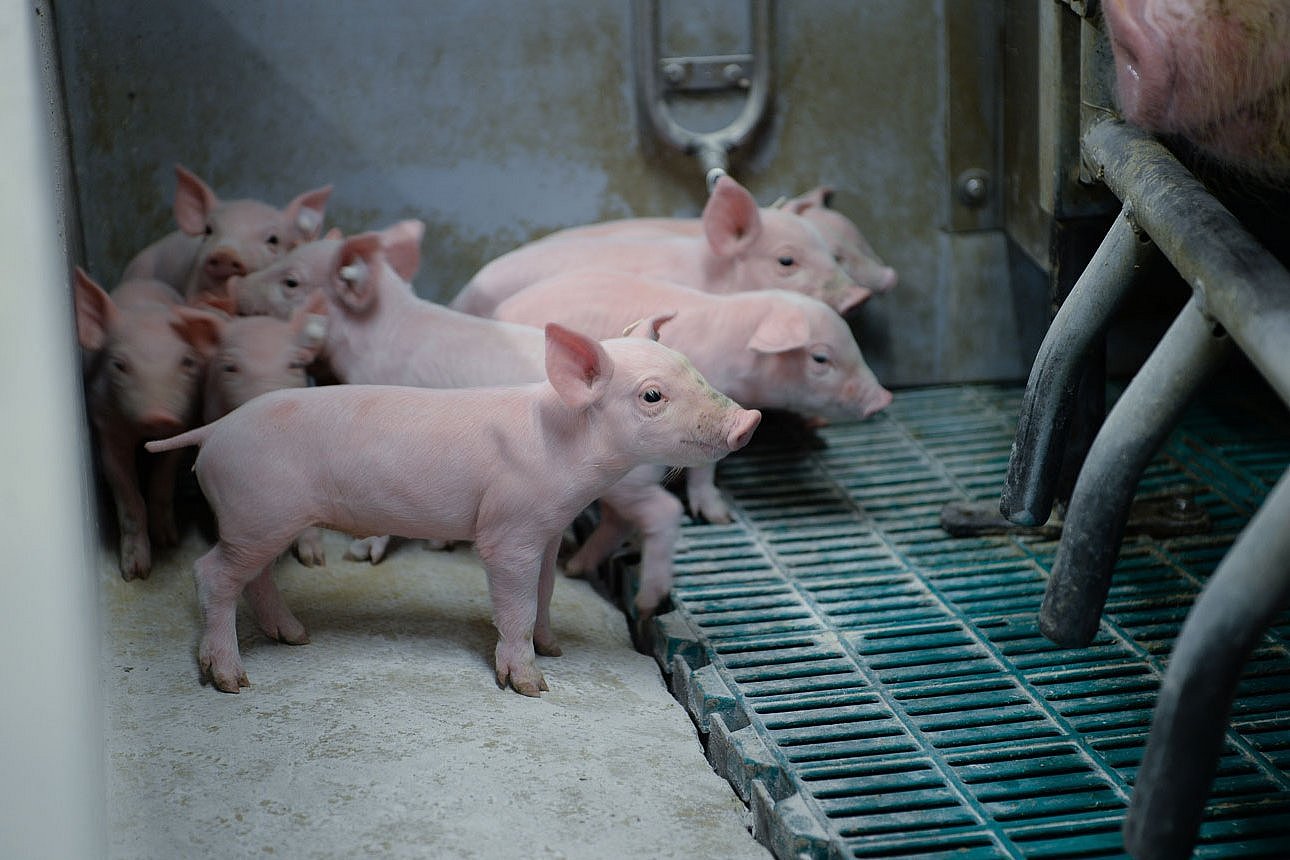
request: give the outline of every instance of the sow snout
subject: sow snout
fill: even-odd
[[[747,445],[760,422],[762,416],[759,410],[737,409],[731,419],[726,441],[730,453],[732,453],[741,449]]]

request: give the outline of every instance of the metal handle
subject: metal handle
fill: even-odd
[[[747,97],[741,113],[724,128],[711,132],[696,132],[684,127],[673,117],[665,96],[658,53],[659,9],[658,0],[633,0],[635,80],[638,103],[643,117],[656,136],[669,146],[698,158],[709,187],[728,169],[728,152],[747,143],[764,118],[771,85],[770,0],[749,0],[749,10],[753,47],[752,75],[747,78]]]

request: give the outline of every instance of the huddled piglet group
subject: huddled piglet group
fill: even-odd
[[[274,561],[290,546],[305,565],[325,564],[319,526],[354,535],[353,553],[379,561],[391,536],[474,543],[485,567],[498,635],[496,681],[529,696],[548,688],[535,656],[560,654],[549,615],[558,548],[567,526],[599,498],[601,525],[565,566],[571,574],[589,571],[636,529],[642,533],[642,571],[635,609],[646,617],[668,596],[683,507],[661,483],[668,468],[686,468],[691,511],[715,522],[732,516],[714,483],[714,463],[749,442],[764,409],[790,410],[816,420],[860,420],[886,407],[892,398],[870,371],[841,315],[897,281],[848,219],[829,208],[827,188],[764,209],[729,176],[719,179],[699,219],[642,218],[569,228],[516,249],[484,266],[448,307],[420,299],[409,283],[420,267],[424,224],[414,219],[351,235],[322,229],[330,186],[303,193],[281,209],[253,200],[223,200],[196,175],[178,166],[174,213],[180,229],[140,251],[110,295],[79,268],[74,275],[78,335],[86,355],[87,394],[103,471],[117,508],[123,577],[147,577],[153,545],[177,540],[173,504],[176,458],[197,445],[194,472],[218,524],[218,541],[194,566],[203,627],[198,653],[202,676],[229,693],[248,685],[234,630],[238,598],[245,595],[260,628],[272,638],[299,645],[309,638],[273,583]],[[135,470],[141,446],[150,469],[146,502]],[[313,384],[310,367],[341,384]]]

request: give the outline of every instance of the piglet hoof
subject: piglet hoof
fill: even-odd
[[[534,641],[534,646],[536,653],[543,656],[556,657],[562,656],[562,649],[554,636],[547,638],[540,639],[535,636]]]
[[[701,517],[708,522],[714,524],[726,524],[732,521],[730,509],[717,491],[713,490],[712,492],[705,492],[690,500],[690,507],[692,515]]]
[[[425,539],[423,542],[425,550],[436,551],[450,551],[455,550],[456,542],[451,540],[429,539]]]
[[[293,546],[293,553],[301,564],[308,567],[321,566],[325,564],[325,552],[321,532],[315,528],[311,528],[301,533]]]
[[[122,577],[126,582],[135,579],[147,579],[151,571],[151,560],[150,545],[145,535],[122,536],[120,550],[120,569]]]
[[[508,685],[517,692],[523,695],[531,697],[540,697],[541,691],[550,691],[543,675],[534,662],[530,661],[526,663],[519,662],[508,664],[499,660],[496,673],[498,686],[503,689]]]
[[[309,644],[310,638],[305,628],[299,621],[292,618],[291,620],[294,624],[284,622],[273,628],[264,630],[266,635],[278,642],[291,645],[302,645]]]
[[[389,535],[356,539],[350,543],[345,555],[347,559],[359,561],[368,560],[372,564],[377,564],[385,557],[391,539]]]
[[[241,687],[249,687],[250,683],[245,671],[240,664],[236,664],[221,668],[216,668],[212,659],[207,657],[201,657],[200,662],[203,680],[208,680],[216,689],[228,693],[239,693]]]

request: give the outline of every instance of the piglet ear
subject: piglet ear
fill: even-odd
[[[371,308],[376,298],[377,282],[381,275],[383,253],[380,233],[369,232],[346,239],[336,259],[331,286],[340,305],[353,313],[364,313]]]
[[[300,233],[301,241],[313,241],[321,232],[327,202],[333,189],[331,185],[326,186],[303,193],[290,202],[284,210],[290,221]]]
[[[173,207],[174,216],[181,230],[190,236],[199,236],[204,234],[209,213],[220,205],[220,200],[213,190],[200,178],[177,163],[175,167],[177,182]]]
[[[411,281],[419,269],[421,260],[421,244],[425,230],[425,223],[418,219],[408,219],[397,223],[387,228],[381,233],[386,259],[398,275],[405,281]]]
[[[706,238],[715,253],[722,257],[728,257],[738,253],[757,238],[762,228],[760,213],[756,201],[748,191],[728,176],[722,176],[718,180],[702,213],[702,222]]]
[[[548,379],[563,402],[571,408],[580,411],[589,407],[602,397],[613,373],[613,362],[597,341],[554,323],[545,325],[546,343],[546,368]]]
[[[806,347],[809,339],[809,324],[805,314],[800,308],[776,308],[764,316],[748,342],[748,348],[761,353],[779,353]]]
[[[790,199],[785,205],[785,210],[794,214],[800,214],[813,208],[831,208],[832,199],[834,195],[834,189],[826,185],[821,185],[795,198]]]
[[[171,321],[172,326],[184,341],[193,346],[204,359],[209,359],[215,354],[225,325],[225,320],[214,312],[191,307],[179,306],[174,311],[174,317]]]
[[[118,313],[114,304],[108,295],[101,287],[85,270],[78,266],[74,270],[73,283],[78,339],[81,346],[90,351],[97,351],[103,347],[107,339],[107,331],[116,320]]]
[[[632,323],[623,330],[622,337],[633,336],[647,338],[654,341],[658,341],[660,337],[659,330],[663,324],[675,318],[677,311],[673,310],[666,312],[655,314]]]

